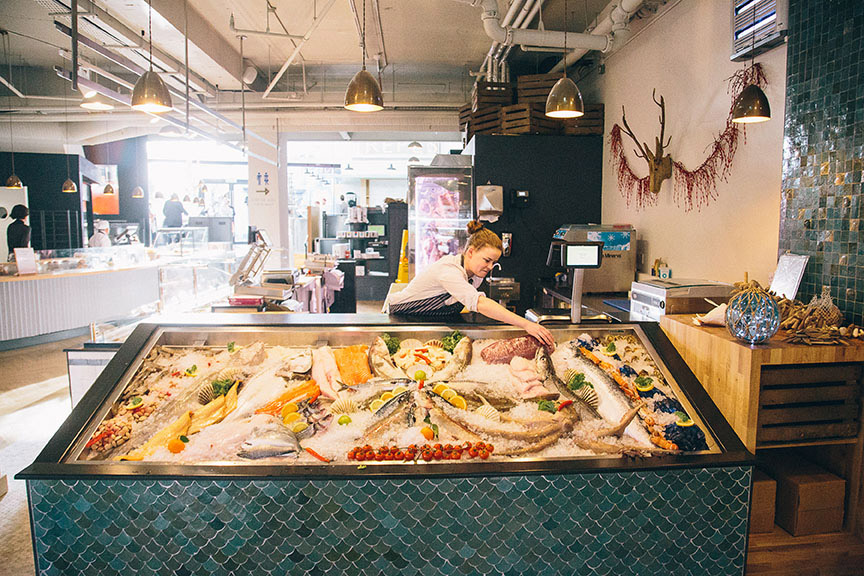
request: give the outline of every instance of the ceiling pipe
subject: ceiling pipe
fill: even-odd
[[[481,18],[487,35],[494,41],[508,46],[523,44],[527,45],[562,48],[574,46],[580,48],[605,52],[610,51],[612,44],[612,36],[546,30],[516,29],[510,26],[503,26],[499,18],[497,0],[454,0],[473,6],[482,6],[483,10]],[[636,2],[641,4],[641,0],[630,0]]]
[[[262,96],[263,98],[267,98],[283,75],[290,65],[298,55],[305,44],[318,27],[334,4],[336,0],[329,0],[320,14],[315,17],[308,31],[303,35],[302,39],[274,77],[270,82]]]
[[[471,74],[479,77],[484,75],[485,72],[486,77],[492,79],[490,63],[499,45],[497,41],[494,40],[477,74]],[[513,0],[502,22],[502,26],[509,26],[524,0]],[[468,2],[471,3],[474,7],[474,3]]]
[[[544,0],[527,0],[522,9],[512,23],[512,27],[524,29],[528,27],[538,12]],[[502,61],[506,61],[512,46],[505,46],[499,45],[495,57]]]
[[[613,38],[612,45],[616,50],[625,44],[630,35],[629,22],[642,5],[644,0],[614,0],[606,9],[611,9],[608,17],[601,21],[592,31],[592,35],[609,35]],[[570,66],[583,57],[589,51],[577,45],[577,49],[569,53],[562,61],[557,63],[550,71],[550,73],[561,72],[565,66]]]

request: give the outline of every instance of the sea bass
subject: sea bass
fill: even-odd
[[[497,341],[492,343],[481,350],[481,358],[486,362],[490,364],[508,364],[515,357],[521,357],[527,359],[533,359],[538,348],[544,347],[537,339],[532,336],[523,336]]]
[[[581,396],[571,391],[563,381],[556,374],[552,360],[545,348],[541,347],[537,349],[535,357],[535,363],[537,371],[544,383],[556,390],[565,398],[579,402],[586,409],[596,418],[602,418],[595,408],[590,404]]]
[[[247,459],[257,459],[281,456],[297,457],[301,449],[298,439],[292,431],[278,423],[274,423],[254,430],[248,439],[241,445],[241,449],[236,453],[239,457]]]
[[[375,376],[386,379],[402,379],[407,378],[406,374],[393,363],[389,350],[383,338],[377,336],[368,351],[369,363]]]

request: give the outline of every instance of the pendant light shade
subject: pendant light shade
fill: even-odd
[[[103,195],[108,196],[112,196],[115,194],[115,190],[112,184],[108,183],[108,185],[107,183],[103,189],[102,194]]]
[[[579,117],[584,115],[584,107],[581,94],[576,84],[570,79],[566,77],[562,77],[554,85],[547,98],[545,112],[546,116],[554,118],[572,118]]]
[[[67,178],[64,182],[61,189],[61,193],[68,193],[70,194],[77,193],[77,186],[74,181],[69,178]]]
[[[750,84],[741,93],[733,106],[732,121],[738,123],[755,123],[767,121],[771,118],[770,106],[767,98],[763,91],[755,84]]]
[[[172,105],[170,93],[161,78],[154,71],[150,70],[140,76],[134,87],[132,98],[131,107],[135,110],[152,113],[163,113],[172,109]]]
[[[408,146],[409,149],[422,149],[422,144],[417,141],[412,141]]]
[[[114,105],[111,101],[97,93],[93,91],[92,95],[88,95],[80,102],[80,107],[90,110],[97,111],[105,111],[114,109]]]
[[[137,186],[133,189],[132,196],[130,197],[134,198],[139,199],[144,197],[144,192],[142,187],[141,186]]]
[[[411,164],[416,164],[420,162],[419,158],[414,156],[413,156],[408,159],[408,163]]]
[[[357,72],[350,82],[346,91],[344,107],[349,110],[359,112],[373,112],[383,110],[383,99],[380,87],[376,79],[364,68]]]
[[[19,189],[23,188],[23,183],[17,175],[13,173],[6,181],[6,187],[8,188]]]

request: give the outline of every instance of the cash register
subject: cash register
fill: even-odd
[[[612,321],[609,317],[605,315],[587,317],[583,316],[582,293],[585,269],[596,269],[601,266],[603,255],[604,242],[552,240],[547,257],[547,266],[559,266],[567,269],[571,282],[571,304],[568,316],[564,309],[531,308],[526,313],[526,318],[535,322],[542,323],[549,321],[569,321],[577,325],[584,320],[593,320]]]

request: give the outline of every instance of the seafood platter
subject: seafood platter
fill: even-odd
[[[405,466],[460,462],[485,463],[608,458],[647,459],[672,455],[702,455],[722,452],[713,434],[664,366],[639,325],[627,327],[553,330],[557,345],[548,348],[519,330],[505,328],[392,326],[324,332],[306,327],[258,331],[217,329],[189,334],[182,329],[158,328],[139,352],[136,363],[110,391],[64,458],[66,462],[86,463],[226,464],[303,466],[399,464]]]

